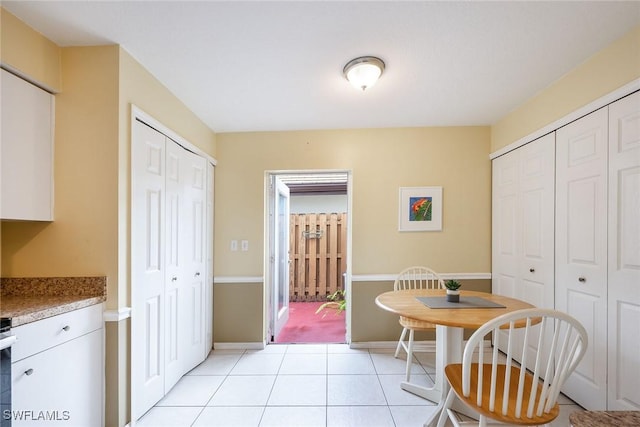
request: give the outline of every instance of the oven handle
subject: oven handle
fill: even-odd
[[[16,336],[14,335],[8,335],[8,336],[0,338],[0,350],[10,347],[16,342]]]

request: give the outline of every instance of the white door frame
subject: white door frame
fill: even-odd
[[[263,342],[266,344],[270,343],[271,333],[270,328],[272,311],[271,307],[273,279],[272,265],[270,261],[271,253],[271,238],[273,233],[272,226],[269,216],[270,189],[271,177],[281,175],[317,175],[343,173],[347,175],[347,224],[346,265],[345,294],[347,305],[345,320],[346,326],[346,341],[348,345],[351,341],[351,300],[352,252],[352,213],[353,209],[352,196],[352,171],[341,169],[313,169],[311,170],[271,170],[265,171],[264,182],[265,193],[264,200],[264,242],[263,281],[264,285],[263,300],[264,313],[263,326]]]
[[[289,268],[290,264],[289,219],[290,192],[286,184],[279,179],[277,175],[271,175],[270,194],[270,204],[269,215],[271,219],[270,224],[272,232],[270,236],[274,240],[269,242],[269,248],[275,249],[270,259],[271,278],[273,285],[269,287],[271,297],[270,301],[271,307],[269,330],[269,338],[276,338],[288,320],[289,316]],[[279,302],[282,298],[283,303],[281,308]],[[280,204],[284,200],[284,207]]]

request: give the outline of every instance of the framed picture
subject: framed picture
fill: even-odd
[[[400,187],[399,194],[399,223],[398,227],[399,231],[442,231],[442,187]]]

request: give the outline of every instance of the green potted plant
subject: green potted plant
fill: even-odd
[[[459,296],[460,292],[459,289],[461,286],[460,282],[453,280],[448,280],[445,282],[446,292],[446,297],[448,302],[459,302]]]

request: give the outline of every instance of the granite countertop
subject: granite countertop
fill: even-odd
[[[604,426],[635,427],[640,425],[640,411],[579,411],[571,413],[569,419],[572,427],[600,427]]]
[[[0,278],[0,317],[6,317],[11,318],[11,326],[15,327],[46,318],[104,302],[106,298],[106,277],[66,277],[62,278]]]

